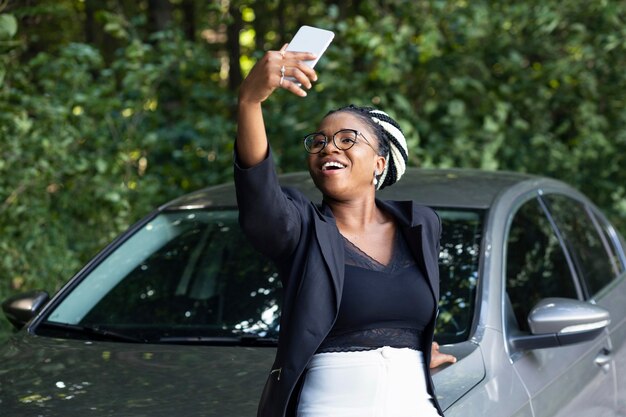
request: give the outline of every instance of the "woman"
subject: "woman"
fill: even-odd
[[[297,191],[279,187],[265,130],[261,105],[279,87],[303,97],[317,79],[316,73],[302,62],[315,57],[308,53],[285,52],[285,46],[280,51],[270,51],[256,64],[242,84],[239,95],[238,135],[236,142],[235,178],[241,226],[255,247],[275,261],[281,273],[284,292],[277,354],[260,402],[258,417],[340,417],[357,416],[414,417],[443,415],[435,397],[428,367],[455,361],[453,357],[439,353],[437,345],[432,343],[439,292],[437,260],[441,228],[439,218],[431,209],[406,202],[378,201],[375,197],[375,190],[392,184],[402,176],[407,158],[406,142],[397,124],[382,111],[351,106],[330,113],[323,119],[316,132],[305,139],[310,176],[324,196],[321,209]]]

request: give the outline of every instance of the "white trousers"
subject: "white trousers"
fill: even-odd
[[[314,355],[308,367],[299,400],[297,412],[297,417],[440,417],[427,391],[422,352],[406,348],[399,349],[386,346],[375,350],[352,352],[321,353]]]

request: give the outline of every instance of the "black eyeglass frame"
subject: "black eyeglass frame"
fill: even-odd
[[[376,153],[376,150],[371,144],[365,136],[359,131],[354,129],[346,128],[347,129],[342,129],[334,133],[332,137],[332,141],[336,148],[345,151],[351,149],[358,141],[357,139],[359,135],[364,139],[366,144],[368,144]],[[315,154],[319,153],[328,145],[329,141],[327,136],[322,132],[312,132],[314,133],[307,134],[304,138],[303,144],[306,151],[310,154]],[[324,139],[324,144],[317,152],[312,152],[307,145],[307,139],[316,136],[322,136]],[[337,143],[335,139],[338,134],[343,132],[350,132],[354,134],[354,139],[350,139],[350,145],[346,147]]]

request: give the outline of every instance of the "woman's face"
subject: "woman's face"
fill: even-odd
[[[318,154],[310,154],[308,158],[308,165],[310,174],[315,184],[325,196],[336,200],[345,201],[375,192],[373,182],[374,172],[382,173],[385,165],[385,158],[377,154],[378,148],[378,141],[375,134],[366,123],[357,116],[347,112],[338,112],[325,117],[318,128],[328,139],[327,145]],[[344,150],[338,149],[331,139],[335,133],[344,129],[352,129],[362,133],[357,136],[356,142],[350,149]]]

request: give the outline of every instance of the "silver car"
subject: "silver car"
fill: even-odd
[[[50,301],[45,292],[32,292],[4,301],[4,313],[19,330],[0,351],[0,414],[4,416],[253,416],[272,361],[279,328],[281,290],[279,277],[272,264],[252,251],[239,230],[232,183],[199,191],[158,208],[107,247],[63,287]],[[416,201],[436,208],[444,223],[440,258],[441,298],[436,337],[443,351],[457,355],[458,362],[434,371],[436,391],[447,417],[496,416],[604,417],[626,415],[626,294],[624,241],[597,208],[580,193],[559,181],[514,173],[461,170],[412,170],[407,171],[401,182],[381,192],[379,198]],[[306,172],[281,176],[281,184],[297,187],[316,202],[321,198]]]

